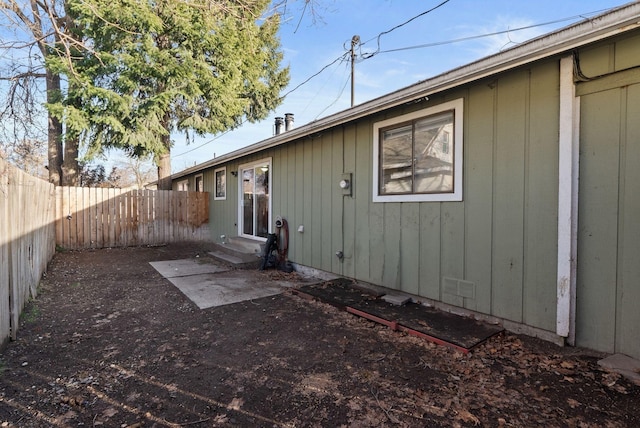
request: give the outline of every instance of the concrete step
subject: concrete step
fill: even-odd
[[[226,262],[237,268],[249,269],[258,268],[262,261],[261,255],[264,244],[262,242],[239,237],[230,237],[224,244],[215,242],[213,250],[209,254],[216,259]]]
[[[261,266],[262,260],[261,256],[251,255],[250,259],[238,257],[233,255],[226,252],[218,251],[214,250],[209,252],[208,254],[215,259],[226,263],[236,268],[241,269],[257,269]]]

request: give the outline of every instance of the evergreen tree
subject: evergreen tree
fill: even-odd
[[[278,38],[279,16],[275,14],[267,16],[268,0],[122,0],[113,1],[100,0],[68,0],[66,10],[75,25],[69,32],[86,48],[73,53],[71,62],[53,59],[48,64],[51,69],[68,76],[67,96],[60,102],[48,104],[52,114],[64,121],[68,138],[78,138],[87,148],[89,157],[112,147],[121,148],[134,157],[153,155],[158,168],[158,185],[160,189],[171,189],[170,166],[171,134],[176,131],[193,132],[197,134],[218,133],[240,125],[244,120],[253,121],[264,119],[281,101],[280,92],[289,81],[288,68],[281,68],[282,55]]]

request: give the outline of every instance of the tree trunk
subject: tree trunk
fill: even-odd
[[[63,130],[61,121],[49,114],[48,115],[48,161],[49,181],[56,186],[60,186],[62,182],[62,164],[63,160],[62,145],[62,132]],[[46,84],[47,102],[54,102],[60,95],[60,76],[47,70],[46,75]]]
[[[158,190],[172,190],[171,167],[171,157],[170,153],[171,149],[170,128],[170,119],[168,113],[166,113],[164,119],[164,126],[167,130],[167,134],[162,136],[163,145],[165,149],[164,153],[158,156],[156,161],[158,168]]]
[[[62,181],[62,185],[67,186],[78,186],[79,168],[78,158],[79,154],[79,142],[77,137],[66,139],[64,147],[64,157],[62,167],[63,174]]]
[[[157,184],[158,190],[172,190],[171,169],[171,162],[170,153],[166,153],[158,156],[156,161],[158,169],[158,179]]]

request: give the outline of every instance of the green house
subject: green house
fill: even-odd
[[[634,308],[640,297],[640,3],[635,2],[303,126],[298,127],[173,175],[174,188],[195,188],[210,192],[211,240],[238,236],[261,242],[274,228],[276,216],[284,217],[290,226],[289,259],[296,264],[401,291],[445,309],[501,322],[508,329],[556,341],[640,358],[640,311]]]

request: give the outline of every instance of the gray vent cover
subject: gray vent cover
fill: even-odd
[[[475,283],[459,279],[447,277],[442,277],[442,289],[443,293],[451,295],[463,297],[469,299],[475,299]]]

